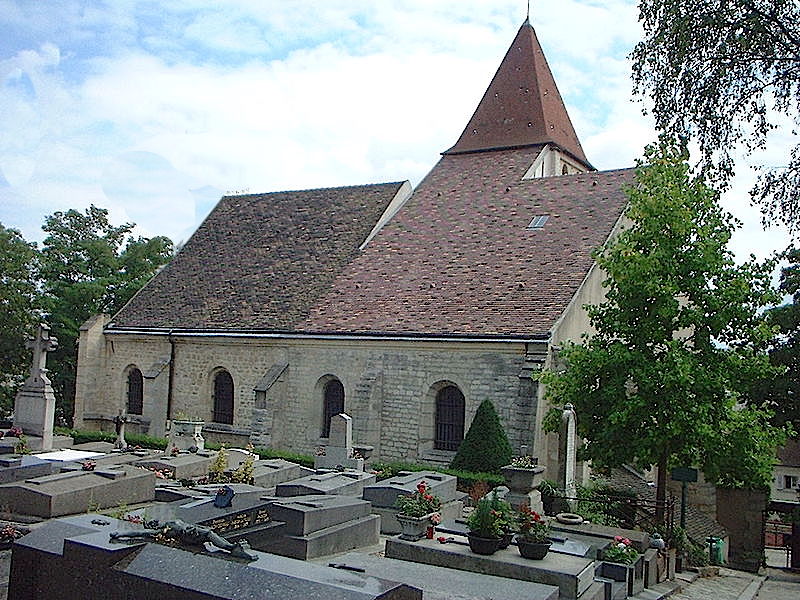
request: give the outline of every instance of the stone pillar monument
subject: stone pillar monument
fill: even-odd
[[[563,449],[565,461],[564,474],[564,484],[566,496],[572,498],[576,497],[576,459],[577,443],[576,414],[573,405],[569,403],[564,406],[562,414],[562,420],[564,424],[564,431],[565,437]]]
[[[22,429],[25,434],[41,438],[41,449],[47,451],[53,449],[53,428],[55,412],[55,398],[51,383],[47,375],[46,362],[47,352],[55,350],[58,346],[57,338],[50,336],[50,327],[45,324],[40,324],[35,336],[29,339],[27,346],[33,350],[32,366],[30,375],[16,395],[14,410],[14,425]]]

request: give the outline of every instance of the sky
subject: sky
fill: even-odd
[[[460,135],[526,15],[527,0],[111,0],[0,0],[0,224],[20,230],[27,240],[41,242],[45,215],[93,205],[108,209],[112,223],[134,222],[139,236],[167,235],[176,242],[186,241],[222,195],[408,180],[415,186]],[[653,125],[631,93],[629,53],[641,35],[634,0],[532,0],[531,18],[588,159],[600,170],[633,166],[646,144],[657,139]],[[745,224],[732,240],[732,249],[741,260],[753,252],[760,258],[786,247],[789,238],[782,229],[762,230],[758,210],[750,205],[747,193],[754,176],[743,166],[722,204]],[[749,160],[755,164],[781,164],[792,145],[779,131],[766,152]]]

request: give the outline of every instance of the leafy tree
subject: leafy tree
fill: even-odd
[[[718,183],[725,184],[733,174],[735,153],[741,142],[748,153],[764,148],[770,131],[775,129],[777,115],[789,116],[796,123],[800,122],[800,4],[795,0],[640,0],[640,18],[645,36],[632,53],[635,92],[651,96],[657,127],[670,134],[690,135],[700,143],[701,163]],[[762,172],[752,195],[761,205],[766,219],[778,219],[797,232],[800,222],[800,145],[795,145],[786,166]]]
[[[800,432],[800,250],[790,247],[783,255],[790,263],[782,269],[779,289],[782,293],[791,295],[792,301],[767,311],[767,319],[778,328],[780,335],[769,353],[771,362],[775,365],[784,367],[785,371],[774,379],[758,382],[751,393],[751,402],[769,401],[775,412],[774,424],[791,423],[795,433]]]
[[[98,313],[113,313],[120,309],[172,256],[172,243],[167,237],[131,238],[132,223],[114,227],[109,223],[107,210],[91,206],[83,213],[72,209],[46,217],[43,229],[48,235],[43,243],[39,272],[45,294],[45,305],[52,330],[59,340],[59,348],[48,356],[48,367],[63,417],[68,419],[72,413],[77,356],[76,342],[81,324],[91,316]]]
[[[718,194],[689,173],[686,148],[663,138],[659,144],[648,147],[636,173],[636,185],[628,189],[627,227],[594,256],[605,273],[606,300],[586,308],[596,334],[584,337],[581,344],[566,344],[561,355],[566,365],[563,370],[548,370],[542,376],[548,397],[556,407],[572,402],[578,415],[578,432],[586,441],[581,454],[599,468],[633,464],[643,468],[658,465],[657,500],[664,502],[667,465],[698,465],[721,481],[728,468],[744,461],[768,461],[775,451],[750,443],[738,447],[729,443],[736,434],[744,441],[743,424],[748,424],[751,437],[777,443],[781,436],[766,423],[767,414],[759,407],[737,408],[737,399],[750,382],[774,373],[765,350],[774,334],[757,310],[777,298],[769,283],[772,263],[760,265],[753,260],[737,267],[727,245],[736,222],[718,207]],[[738,456],[723,465],[718,447]],[[746,485],[764,486],[762,470]]]
[[[497,472],[503,466],[509,464],[512,454],[512,449],[502,425],[493,405],[490,400],[484,400],[479,406],[467,433],[450,465],[451,469],[479,472]]]
[[[37,254],[36,245],[25,241],[19,231],[7,228],[0,224],[0,413],[8,414],[13,406],[13,400],[17,389],[30,366],[30,353],[26,350],[25,341],[33,332],[38,319],[37,305],[38,293],[34,271],[36,264]]]

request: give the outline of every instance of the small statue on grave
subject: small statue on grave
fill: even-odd
[[[129,421],[127,414],[124,414],[122,410],[120,410],[117,416],[113,420],[117,437],[114,444],[114,448],[123,450],[127,448],[127,443],[125,439],[125,424]]]
[[[154,541],[160,536],[169,539],[175,540],[180,544],[196,547],[201,547],[207,542],[220,549],[228,551],[231,556],[252,561],[257,559],[258,557],[248,552],[249,544],[244,540],[234,543],[227,540],[215,532],[210,528],[194,524],[187,523],[181,520],[173,520],[159,525],[158,522],[147,524],[155,526],[146,530],[116,531],[109,534],[111,540],[147,540]]]

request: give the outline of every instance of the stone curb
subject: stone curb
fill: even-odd
[[[737,598],[737,600],[752,600],[758,593],[763,584],[766,579],[765,576],[758,576],[751,581],[745,589],[741,592]]]

